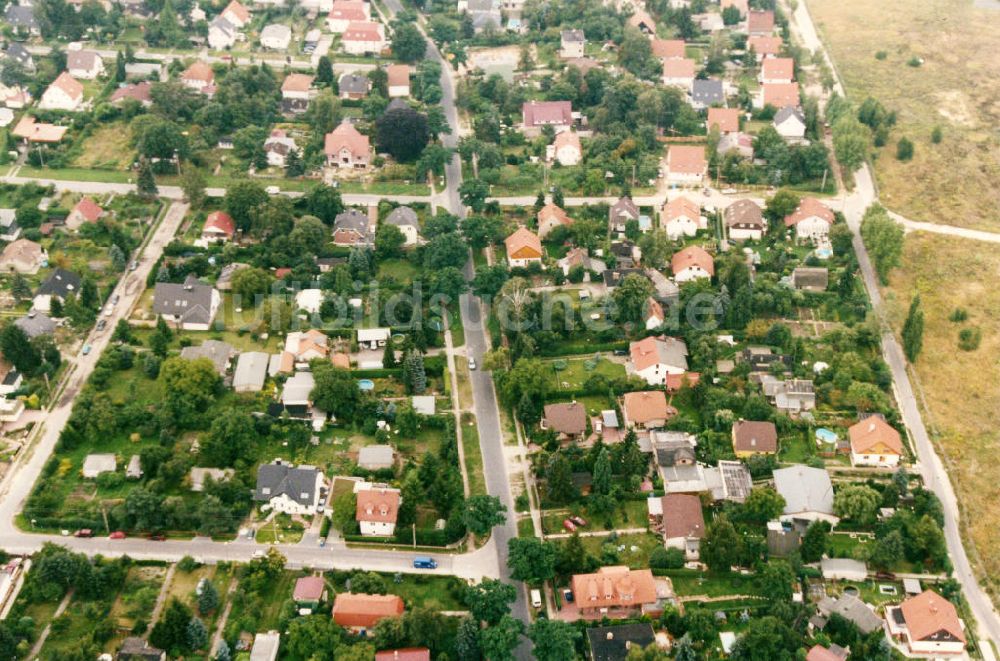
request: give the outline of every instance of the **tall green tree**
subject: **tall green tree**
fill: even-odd
[[[391,44],[394,56],[403,62],[414,63],[424,58],[427,50],[427,44],[420,30],[415,22],[400,22],[395,24]]]
[[[484,657],[490,661],[512,661],[514,657],[513,651],[517,646],[524,631],[523,623],[509,615],[504,615],[497,624],[483,630],[480,635],[480,643]]]
[[[42,356],[36,349],[24,331],[12,323],[8,323],[0,333],[0,349],[7,360],[19,371],[25,374],[34,374],[41,364]]]
[[[902,253],[904,232],[902,227],[889,216],[887,211],[880,204],[874,204],[866,210],[861,223],[860,232],[866,248],[870,255],[876,271],[883,285],[888,284],[889,273],[900,264]]]
[[[510,605],[516,600],[517,590],[513,585],[492,579],[486,579],[478,584],[466,588],[463,598],[464,602],[476,620],[491,626],[497,624],[506,615],[510,614]]]
[[[920,297],[918,293],[912,298],[907,317],[902,328],[902,335],[903,349],[907,358],[911,363],[915,362],[921,351],[924,327],[924,314],[922,310]]]
[[[737,564],[742,554],[742,539],[733,525],[725,515],[720,515],[707,527],[705,536],[701,543],[700,550],[700,558],[712,571],[727,572]]]
[[[137,190],[139,195],[144,198],[149,199],[155,198],[158,193],[158,189],[156,185],[151,164],[144,156],[139,162],[139,169],[137,183]]]
[[[464,512],[464,520],[467,528],[476,535],[486,535],[494,526],[503,525],[506,519],[506,507],[496,496],[482,495],[474,495],[466,500]]]
[[[200,209],[204,203],[206,198],[206,179],[203,172],[192,164],[188,162],[182,169],[180,185],[185,198],[193,209]]]
[[[602,448],[594,464],[592,479],[592,490],[594,494],[601,495],[607,495],[611,493],[612,479],[612,470],[610,458],[607,448]]]
[[[534,657],[540,661],[574,661],[577,657],[576,646],[581,636],[580,631],[569,622],[547,619],[536,619],[531,625],[528,635],[534,645],[533,651]]]
[[[556,549],[551,543],[532,537],[530,538],[511,538],[508,543],[508,566],[511,571],[511,578],[527,582],[539,582],[551,579],[554,575],[555,571]]]

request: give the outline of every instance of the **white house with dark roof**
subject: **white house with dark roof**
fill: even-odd
[[[834,492],[829,473],[824,469],[797,464],[788,467],[774,470],[773,475],[775,490],[785,498],[785,506],[779,518],[783,521],[797,521],[806,523],[821,520],[836,525],[839,521],[833,510]]]
[[[774,128],[782,137],[791,142],[799,142],[805,139],[806,126],[804,113],[796,107],[792,106],[786,106],[777,111],[772,121]]]
[[[383,222],[386,224],[396,226],[402,233],[405,238],[405,246],[411,246],[416,245],[420,239],[419,220],[415,211],[411,208],[407,206],[400,206],[390,212]]]
[[[105,70],[102,59],[98,53],[94,51],[78,49],[70,49],[67,53],[67,69],[70,75],[78,79],[94,80],[103,74]]]
[[[584,51],[586,43],[586,39],[583,30],[577,29],[569,29],[561,31],[561,40],[560,57],[565,59],[584,58]]]
[[[209,330],[221,303],[221,297],[218,291],[212,287],[199,281],[190,274],[183,284],[161,282],[156,284],[154,291],[153,312],[176,326],[185,330]]]
[[[254,501],[267,503],[263,507],[276,512],[292,515],[312,515],[324,510],[326,491],[324,475],[316,467],[306,465],[295,467],[277,458],[275,462],[258,466],[256,486],[254,492]]]

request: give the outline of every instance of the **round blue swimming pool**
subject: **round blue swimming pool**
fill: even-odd
[[[373,390],[375,386],[374,382],[370,379],[359,379],[358,382],[358,386],[360,390],[365,391],[369,391]]]

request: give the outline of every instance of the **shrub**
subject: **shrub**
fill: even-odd
[[[943,135],[942,130],[940,126],[935,126],[932,131],[931,136],[931,140],[933,144],[938,144],[942,141]]]
[[[899,161],[908,161],[912,159],[914,152],[914,145],[908,138],[904,137],[897,142],[897,152],[896,156]]]
[[[878,60],[885,60],[887,57],[887,52],[883,50],[880,50],[875,53],[875,58]]]
[[[979,348],[981,340],[981,332],[979,328],[975,327],[965,327],[959,333],[959,348],[964,351],[973,351]]]
[[[915,68],[920,67],[923,63],[923,59],[917,56],[913,56],[907,61],[907,65]]]
[[[684,567],[685,558],[682,550],[674,548],[666,548],[659,546],[652,551],[649,560],[649,564],[652,569],[678,569]]]
[[[199,563],[190,555],[186,555],[177,563],[177,568],[186,573],[193,571],[199,567]]]
[[[961,322],[965,321],[968,317],[968,311],[963,308],[955,308],[950,314],[948,318],[952,322]]]

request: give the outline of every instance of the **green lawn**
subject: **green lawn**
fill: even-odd
[[[471,413],[464,413],[462,420],[462,443],[466,470],[468,474],[470,491],[470,495],[486,495],[486,489],[483,462],[479,440],[478,428]]]
[[[463,581],[457,578],[448,576],[435,576],[423,574],[401,574],[379,573],[386,582],[386,593],[400,595],[408,609],[417,606],[433,610],[456,611],[466,610],[462,599]],[[355,572],[332,571],[326,573],[327,580],[332,583],[336,592],[346,591],[346,582]]]
[[[673,583],[674,591],[678,596],[705,595],[712,597],[717,597],[729,595],[754,595],[758,593],[753,576],[734,572],[726,573],[700,572],[693,570],[680,569],[666,571],[665,575],[669,576]]]
[[[648,523],[648,508],[645,500],[624,500],[619,502],[619,506],[611,515],[609,520],[605,521],[603,517],[598,517],[590,513],[585,505],[572,506],[569,509],[570,513],[581,515],[588,523],[580,532],[587,531],[609,529],[646,528]],[[552,534],[568,532],[563,528],[563,520],[569,515],[562,513],[543,511],[542,522],[544,534]]]
[[[582,388],[584,383],[592,376],[601,375],[611,379],[625,378],[626,374],[625,366],[602,357],[595,363],[592,357],[567,359],[563,358],[546,361],[553,367],[551,377],[554,390],[576,391]],[[565,365],[565,369],[557,369],[560,365]]]
[[[380,282],[387,277],[394,279],[397,283],[404,284],[409,284],[418,273],[418,269],[409,261],[405,259],[388,259],[380,262],[378,269],[377,278]]]
[[[662,538],[652,533],[630,534],[620,535],[614,538],[608,537],[585,537],[581,538],[587,551],[597,557],[602,559],[603,564],[624,564],[633,569],[644,569],[649,567],[649,557],[653,550],[663,545]],[[611,563],[611,557],[603,558],[603,553],[606,546],[615,559]],[[626,547],[623,551],[616,550],[622,546]]]
[[[779,452],[778,457],[781,462],[793,464],[800,463],[804,463],[811,457],[815,455],[815,443],[813,440],[812,430],[807,429],[806,431],[796,430],[790,435],[782,436],[779,439]]]

